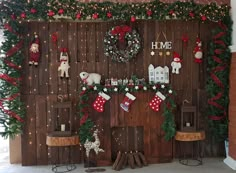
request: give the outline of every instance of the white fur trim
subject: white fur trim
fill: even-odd
[[[135,96],[129,93],[124,94],[130,99],[133,100],[137,99],[136,98]]]
[[[103,97],[104,99],[109,100],[110,98],[110,96],[102,92],[99,92],[99,95]]]
[[[165,100],[166,97],[160,92],[159,91],[155,94],[163,100]]]

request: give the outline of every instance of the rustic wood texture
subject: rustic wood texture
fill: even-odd
[[[71,156],[76,163],[80,162],[83,155],[80,146],[76,146],[69,150],[60,150],[54,147],[46,146],[46,135],[53,131],[52,126],[53,104],[58,101],[58,95],[62,95],[65,101],[72,101],[73,117],[71,124],[73,124],[72,132],[76,134],[79,128],[79,119],[77,115],[77,103],[79,99],[79,90],[82,82],[79,76],[80,72],[84,71],[101,73],[103,83],[106,78],[129,78],[133,75],[148,80],[148,67],[151,62],[155,67],[159,65],[171,68],[170,64],[173,58],[172,53],[174,51],[178,52],[183,60],[182,67],[180,71],[180,75],[170,74],[170,83],[177,93],[175,100],[177,107],[174,113],[177,127],[180,127],[180,108],[184,99],[187,99],[192,105],[203,104],[197,100],[205,95],[206,70],[207,42],[209,41],[214,24],[206,24],[194,21],[144,21],[140,20],[135,23],[114,21],[112,22],[83,22],[79,23],[73,22],[31,22],[25,24],[25,35],[27,39],[24,50],[26,57],[23,66],[23,73],[22,98],[27,107],[26,123],[24,127],[24,133],[22,137],[22,165],[50,164],[52,160],[58,163],[63,162],[63,155],[67,152],[71,152]],[[124,95],[116,93],[110,95],[111,99],[105,104],[105,110],[102,114],[97,112],[90,107],[89,116],[94,121],[100,130],[99,136],[101,141],[101,147],[106,151],[97,155],[93,155],[98,165],[108,165],[112,163],[112,159],[117,154],[118,148],[112,150],[112,128],[121,127],[143,127],[142,133],[138,131],[138,138],[132,135],[135,131],[128,133],[128,137],[136,142],[132,144],[126,143],[126,136],[121,136],[122,140],[124,144],[120,145],[120,151],[125,150],[128,145],[130,150],[143,152],[148,163],[169,162],[175,155],[175,141],[165,141],[163,132],[161,126],[164,119],[162,115],[163,109],[156,113],[149,108],[148,104],[154,95],[154,92],[138,92],[134,94],[137,98],[132,105],[129,113],[125,112],[120,108],[120,103],[124,100]],[[103,47],[103,41],[105,33],[112,27],[121,24],[129,24],[139,32],[142,40],[142,47],[140,53],[128,63],[112,63],[110,58],[105,57]],[[28,65],[29,44],[35,31],[39,34],[41,49],[40,65],[36,68]],[[60,48],[67,46],[70,60],[69,79],[60,79],[57,69],[59,64]],[[166,55],[166,50],[155,50],[155,55],[151,57],[151,42],[157,40],[162,41],[173,41],[173,46],[170,56]],[[197,34],[203,41],[204,62],[200,65],[194,63],[193,51]],[[190,40],[185,48],[181,39],[183,34],[187,34]],[[205,128],[204,116],[202,112],[197,119],[201,122],[199,127]],[[58,43],[55,45],[51,40],[51,36],[54,32],[58,35]],[[66,108],[57,112],[60,115],[68,115],[69,111]],[[89,104],[92,105],[97,95],[90,95]],[[142,144],[138,144],[138,140],[144,141]],[[211,140],[206,140],[207,144],[211,144]],[[212,156],[212,151],[207,153]],[[158,53],[162,51],[163,55]]]
[[[47,136],[46,139],[46,144],[49,146],[53,146],[51,147],[58,146],[56,147],[63,146],[68,146],[79,145],[79,138],[78,136],[62,137]]]

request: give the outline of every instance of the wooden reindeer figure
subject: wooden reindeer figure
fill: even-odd
[[[104,150],[98,147],[100,147],[100,141],[98,137],[98,129],[96,129],[93,134],[93,135],[95,139],[95,140],[94,142],[90,141],[87,139],[84,145],[84,146],[86,150],[86,156],[89,157],[89,153],[91,149],[93,149],[97,155],[99,152],[104,152]]]

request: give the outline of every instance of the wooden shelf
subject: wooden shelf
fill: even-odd
[[[46,144],[49,146],[68,146],[79,145],[80,141],[79,143],[79,136],[75,135],[77,136],[63,137],[56,137],[50,136],[48,135],[46,139]]]

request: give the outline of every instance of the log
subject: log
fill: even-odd
[[[142,165],[138,152],[137,152],[132,155],[134,155],[134,159],[137,166],[140,168],[142,167]]]
[[[143,165],[146,166],[148,165],[145,157],[141,152],[138,152],[138,154],[140,158]]]
[[[134,159],[133,154],[132,152],[131,152],[127,154],[128,158],[128,163],[131,168],[131,169],[135,169]]]
[[[123,167],[127,167],[126,166],[128,163],[128,159],[127,152],[125,152],[125,158],[124,162]]]
[[[119,151],[117,154],[117,156],[115,161],[112,167],[112,169],[114,169],[115,170],[121,158],[121,154],[123,154]]]
[[[123,152],[121,155],[121,159],[120,159],[118,164],[115,170],[120,171],[123,166],[125,159],[125,155]]]

